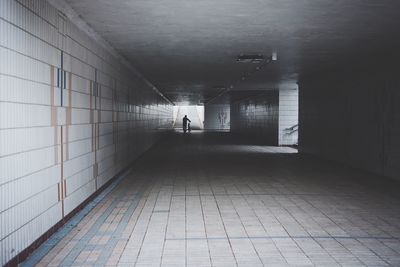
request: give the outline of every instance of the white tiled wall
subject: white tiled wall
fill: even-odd
[[[140,78],[134,74],[109,52],[87,36],[44,0],[0,0],[0,252],[0,265],[5,264],[59,221],[147,149],[159,138],[161,130],[172,126],[172,107]],[[65,86],[61,86],[59,73],[64,75]],[[62,66],[62,56],[64,73],[58,71]]]
[[[296,145],[298,140],[298,134],[297,127],[293,127],[298,124],[298,89],[291,90],[279,90],[279,145]]]
[[[230,129],[230,105],[228,104],[209,104],[205,106],[205,119],[204,126],[206,130],[215,130],[219,131],[220,130],[224,130],[229,131]]]

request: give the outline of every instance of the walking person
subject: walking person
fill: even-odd
[[[186,133],[188,128],[187,129],[188,123],[189,122],[191,122],[189,118],[188,119],[186,114],[183,118],[182,124],[184,133]]]

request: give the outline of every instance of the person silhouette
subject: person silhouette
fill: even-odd
[[[186,133],[188,128],[188,121],[189,123],[191,122],[189,118],[188,119],[186,114],[183,118],[182,123],[183,121],[183,129],[184,133]]]

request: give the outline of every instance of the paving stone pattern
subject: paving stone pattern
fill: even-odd
[[[400,266],[400,197],[396,196],[398,183],[326,162],[301,156],[293,148],[248,145],[235,143],[227,134],[199,134],[185,135],[176,133],[147,153],[135,163],[129,175],[124,179],[74,228],[41,259],[37,266],[357,266]]]

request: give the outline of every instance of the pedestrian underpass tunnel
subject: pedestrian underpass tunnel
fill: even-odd
[[[378,1],[282,0],[249,1],[231,0],[210,1],[102,0],[0,0],[0,266],[23,266],[400,266],[400,87],[398,63],[400,58],[400,2],[395,0]],[[192,131],[183,133],[183,118],[187,114]]]

